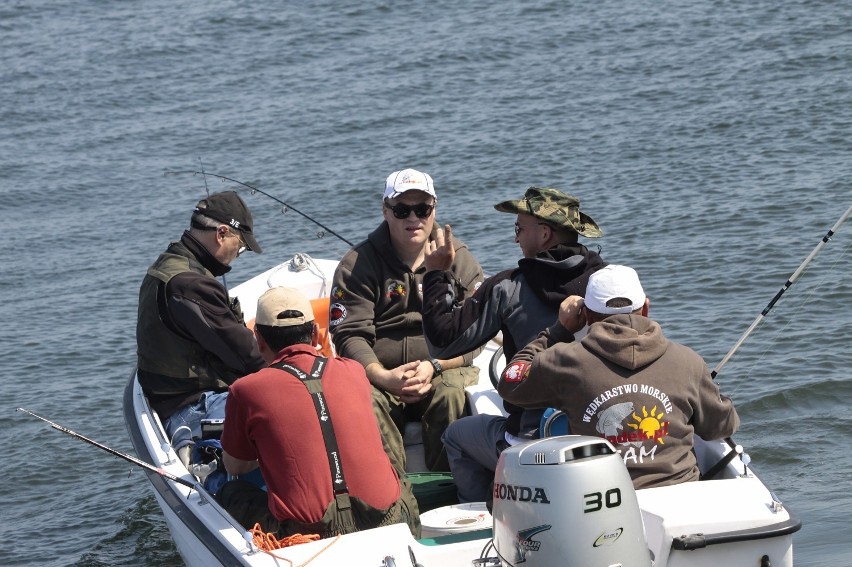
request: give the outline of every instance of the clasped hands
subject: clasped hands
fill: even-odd
[[[421,400],[431,391],[434,368],[429,360],[415,360],[391,369],[386,369],[382,372],[381,382],[375,385],[387,392],[396,396],[404,403],[415,403]]]

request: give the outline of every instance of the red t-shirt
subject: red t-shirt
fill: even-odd
[[[304,384],[290,373],[279,369],[267,368],[239,379],[230,386],[221,441],[224,450],[235,458],[248,461],[257,459],[267,487],[270,511],[281,521],[290,519],[307,523],[319,521],[333,498],[331,473],[319,422],[312,398]],[[387,508],[400,497],[399,481],[384,450],[372,404],[370,384],[361,365],[353,360],[338,357],[329,359],[322,380],[323,391],[339,448],[344,476],[351,495],[378,509]],[[294,345],[281,351],[275,362],[283,361],[310,373],[317,351],[309,345]]]

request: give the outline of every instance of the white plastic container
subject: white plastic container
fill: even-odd
[[[488,511],[484,502],[458,504],[437,508],[423,513],[420,517],[422,528],[422,538],[431,538],[483,529],[492,528],[492,516]]]

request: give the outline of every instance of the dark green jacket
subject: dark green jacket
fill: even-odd
[[[180,242],[173,242],[148,270],[140,289],[137,328],[137,364],[140,383],[154,409],[165,419],[180,407],[197,400],[203,391],[225,391],[234,380],[265,366],[252,333],[245,327],[239,303],[230,300],[226,288],[215,278],[231,269],[217,260],[186,231]]]
[[[386,368],[393,368],[414,360],[427,360],[431,358],[422,327],[422,287],[425,265],[413,272],[396,255],[391,244],[387,222],[383,222],[368,238],[351,249],[342,259],[334,275],[329,320],[333,341],[338,354],[358,361],[365,367],[374,362],[379,362]],[[482,269],[464,243],[454,238],[455,260],[451,270],[457,283],[457,297],[467,298],[483,280]],[[473,359],[472,353],[466,353],[465,364],[470,365]]]

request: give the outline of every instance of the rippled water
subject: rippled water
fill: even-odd
[[[726,2],[431,2],[405,6],[382,2],[242,3],[218,0],[192,5],[155,0],[137,2],[10,0],[0,5],[0,210],[6,220],[0,336],[5,457],[0,565],[160,565],[180,562],[143,472],[13,410],[21,405],[119,450],[131,451],[121,412],[121,392],[135,360],[134,326],[138,287],[147,264],[186,226],[190,209],[206,188],[200,176],[163,174],[201,168],[258,186],[354,242],[379,222],[381,184],[389,172],[406,166],[431,172],[440,196],[439,219],[452,224],[490,273],[510,266],[520,254],[512,238],[512,217],[493,211],[494,202],[519,196],[529,184],[553,185],[575,194],[607,234],[598,243],[606,260],[636,266],[667,336],[692,346],[714,367],[852,202],[852,13],[844,1]],[[852,433],[850,332],[852,222],[846,224],[719,374],[723,389],[735,397],[744,423],[738,436],[761,476],[805,522],[794,541],[797,565],[824,566],[847,563],[852,533],[844,513],[852,508],[847,479],[852,459],[844,446]],[[259,194],[247,194],[266,253],[240,259],[227,281],[232,285],[299,252],[338,259],[348,246],[331,235],[316,239],[317,226]]]

